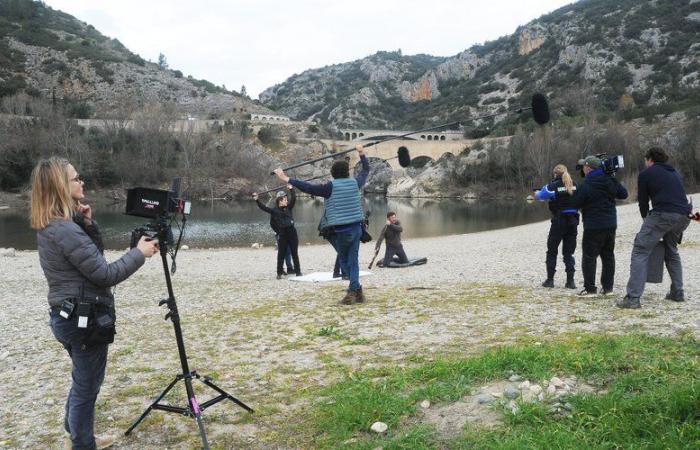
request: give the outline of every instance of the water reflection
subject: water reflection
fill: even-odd
[[[370,212],[370,234],[376,237],[385,223],[387,210],[395,211],[404,226],[404,238],[424,237],[475,232],[518,225],[546,219],[549,213],[543,204],[529,204],[523,201],[514,202],[486,200],[470,201],[450,199],[389,199],[377,196],[365,198],[365,206]],[[269,216],[257,208],[253,201],[238,202],[194,202],[183,242],[192,247],[225,247],[248,246],[255,242],[274,245],[274,236],[269,225]],[[130,230],[144,223],[144,219],[123,215],[124,204],[108,205],[94,205],[96,217],[102,227],[106,248],[123,249],[128,245]],[[0,247],[14,247],[18,249],[36,249],[35,233],[29,228],[27,218],[20,214],[5,212],[0,215]],[[319,243],[324,241],[318,236],[317,226],[323,211],[323,201],[319,199],[299,199],[295,211],[295,220],[301,243]]]

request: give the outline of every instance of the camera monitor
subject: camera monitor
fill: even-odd
[[[174,211],[174,205],[171,204],[175,199],[172,191],[160,190],[156,188],[135,188],[127,189],[126,214],[141,217],[156,219]]]

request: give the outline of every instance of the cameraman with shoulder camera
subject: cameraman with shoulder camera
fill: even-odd
[[[92,208],[79,202],[83,199],[83,183],[73,166],[65,159],[53,157],[39,162],[32,172],[31,211],[30,215],[31,227],[37,231],[37,241],[40,263],[48,283],[48,300],[50,308],[50,325],[54,335],[67,351],[72,361],[72,385],[65,405],[64,428],[70,435],[72,449],[87,449],[104,448],[114,442],[107,439],[94,439],[94,412],[96,399],[104,378],[109,343],[113,342],[115,317],[113,296],[110,288],[129,277],[143,265],[146,257],[152,257],[158,250],[158,241],[142,238],[137,246],[110,265],[101,254],[101,239],[92,219]]]
[[[571,201],[571,207],[580,209],[583,217],[582,262],[582,270],[584,278],[584,288],[578,295],[582,297],[593,296],[597,294],[597,289],[595,281],[597,258],[601,256],[602,266],[601,284],[603,295],[611,293],[613,289],[615,266],[614,248],[617,224],[616,205],[616,199],[625,199],[629,196],[626,188],[612,175],[612,171],[606,169],[602,160],[595,156],[589,156],[579,161],[584,177]]]
[[[636,236],[631,256],[630,273],[626,295],[621,301],[617,302],[617,307],[636,309],[641,307],[640,298],[643,293],[648,272],[648,261],[653,250],[662,241],[664,246],[664,257],[671,280],[670,292],[666,296],[667,300],[682,302],[684,298],[681,260],[677,247],[683,233],[690,223],[689,213],[693,207],[688,201],[680,174],[668,163],[668,156],[664,150],[654,146],[645,153],[645,163],[646,169],[640,172],[638,178],[638,200],[640,212],[644,222]],[[651,201],[653,209],[649,212],[649,199]]]

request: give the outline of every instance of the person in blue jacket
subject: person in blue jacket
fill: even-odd
[[[571,198],[571,207],[580,209],[583,218],[582,259],[582,270],[584,278],[584,288],[578,295],[582,297],[595,296],[598,292],[595,281],[597,259],[600,255],[602,263],[601,285],[603,296],[612,293],[614,281],[615,267],[615,258],[614,253],[617,224],[616,199],[625,199],[629,196],[626,188],[612,175],[605,172],[601,159],[595,156],[588,156],[578,162],[584,172],[584,180],[577,188],[575,195]]]
[[[562,252],[567,278],[565,288],[576,289],[574,278],[575,274],[575,262],[574,253],[576,248],[577,230],[579,222],[578,210],[572,206],[572,198],[577,188],[565,165],[559,164],[552,169],[554,177],[550,182],[535,193],[535,199],[542,201],[548,201],[548,206],[551,213],[551,223],[547,242],[546,265],[547,277],[542,286],[548,288],[554,288],[554,277],[556,270],[556,262],[559,244],[562,243]]]
[[[288,177],[280,167],[273,172],[284,182],[288,183],[305,193],[325,198],[324,227],[328,232],[328,237],[336,250],[343,273],[347,274],[349,278],[349,287],[347,293],[339,303],[346,305],[365,302],[365,298],[359,280],[359,248],[365,214],[362,205],[362,195],[361,190],[367,179],[370,169],[369,161],[364,154],[364,148],[358,144],[357,149],[359,154],[362,167],[361,171],[355,178],[351,178],[349,172],[349,163],[345,160],[336,160],[333,164],[331,170],[332,181],[326,183],[314,184]]]

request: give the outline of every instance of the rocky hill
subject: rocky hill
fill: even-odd
[[[482,45],[476,45],[452,57],[442,58],[425,55],[405,56],[398,52],[381,52],[357,61],[306,71],[264,91],[259,97],[264,105],[297,119],[305,119],[312,116],[323,123],[349,127],[417,127],[500,110],[526,103],[534,91],[547,92],[558,114],[575,117],[593,110],[608,112],[627,111],[628,116],[637,117],[694,108],[700,103],[700,0],[581,0],[520,27],[513,34]],[[500,116],[507,122],[517,119]]]
[[[30,95],[50,97],[66,103],[75,117],[103,116],[114,109],[135,108],[153,102],[171,102],[182,116],[189,115],[205,119],[226,117],[236,113],[270,112],[268,109],[235,92],[230,91],[206,81],[184,76],[181,71],[168,69],[167,64],[150,63],[130,51],[116,39],[111,39],[101,34],[93,27],[69,15],[51,8],[38,1],[26,0],[0,0],[0,98],[24,91]]]

